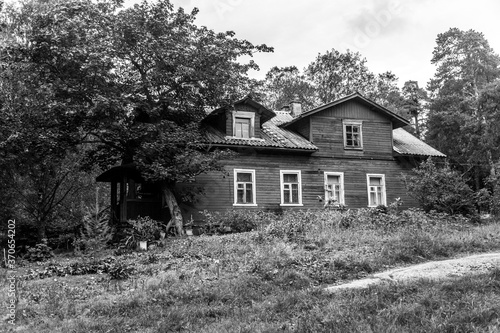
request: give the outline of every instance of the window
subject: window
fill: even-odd
[[[344,121],[343,125],[344,129],[344,147],[348,149],[362,149],[363,146],[362,141],[362,122],[358,121]]]
[[[289,170],[280,170],[281,188],[281,205],[290,206],[302,206],[301,180],[301,171]]]
[[[255,170],[239,169],[234,169],[234,205],[241,206],[257,206],[256,202],[255,177]]]
[[[342,172],[325,172],[325,203],[332,202],[339,204],[345,204],[344,199],[344,176]]]
[[[238,138],[245,139],[249,139],[254,137],[255,113],[246,111],[233,111],[233,137]]]
[[[386,205],[386,200],[385,179],[385,175],[381,174],[367,174],[368,199],[368,207],[375,207],[379,205]]]
[[[235,137],[240,138],[250,138],[251,119],[247,118],[237,117],[235,117]]]

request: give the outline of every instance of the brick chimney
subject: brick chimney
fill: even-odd
[[[293,118],[299,117],[302,112],[302,106],[298,95],[296,93],[290,103],[290,112]]]

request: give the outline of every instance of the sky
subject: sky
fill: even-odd
[[[368,69],[377,74],[390,70],[399,77],[399,86],[409,80],[416,80],[422,88],[434,76],[435,66],[431,64],[432,53],[437,35],[455,27],[465,31],[471,29],[483,33],[496,53],[500,53],[500,1],[494,0],[334,0],[327,1],[308,0],[170,0],[177,7],[181,7],[190,12],[194,6],[200,9],[196,22],[198,26],[205,26],[217,32],[231,30],[235,32],[237,38],[245,39],[255,44],[264,44],[274,47],[274,53],[256,54],[253,58],[260,67],[260,71],[249,73],[252,78],[262,79],[270,68],[274,66],[282,67],[294,65],[302,70],[319,55],[334,48],[344,53],[348,49],[359,52],[367,61]]]

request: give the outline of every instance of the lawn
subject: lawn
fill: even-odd
[[[465,220],[413,212],[397,219],[376,215],[301,212],[288,215],[256,231],[236,234],[168,239],[159,248],[145,252],[136,252],[121,254],[108,250],[94,257],[65,254],[40,264],[27,263],[17,268],[19,292],[15,326],[3,321],[3,331],[32,332],[331,332],[496,332],[500,326],[500,268],[486,274],[440,282],[420,281],[411,285],[381,286],[330,294],[323,291],[324,286],[362,277],[391,267],[500,249],[500,224],[491,221],[480,224],[471,224]],[[8,285],[4,282],[0,299],[3,304],[7,304]]]

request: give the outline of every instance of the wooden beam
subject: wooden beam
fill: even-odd
[[[111,217],[111,223],[112,223],[116,222],[116,218],[117,200],[117,183],[116,181],[112,181],[111,184],[111,214],[110,219]]]
[[[127,176],[124,176],[120,184],[120,222],[126,222],[127,220],[127,193],[126,193],[128,182]]]

